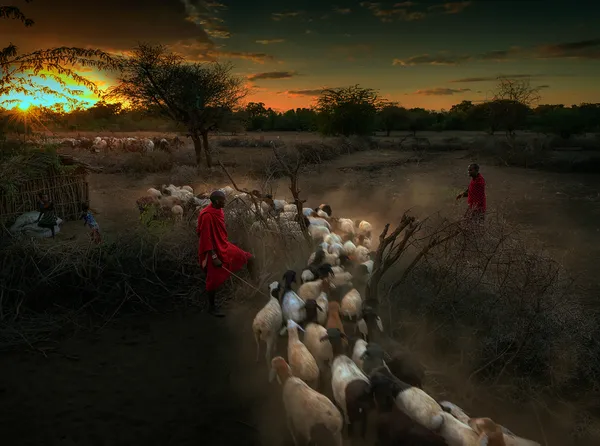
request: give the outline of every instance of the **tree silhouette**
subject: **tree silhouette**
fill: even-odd
[[[118,85],[110,89],[107,98],[125,98],[132,106],[155,110],[160,114],[184,126],[188,131],[193,141],[198,165],[202,163],[202,150],[204,145],[207,167],[212,167],[212,158],[208,138],[208,132],[222,128],[231,117],[233,111],[248,93],[243,79],[232,74],[232,65],[216,63],[188,63],[180,56],[170,51],[163,45],[152,45],[142,43],[133,50],[133,54],[124,61]]]
[[[376,90],[355,85],[348,87],[333,89],[324,89],[318,98],[316,109],[320,116],[320,131],[325,134],[340,135],[369,135],[375,130],[378,111],[383,104],[382,100]]]
[[[74,47],[61,47],[37,50],[29,53],[19,54],[18,47],[11,42],[7,46],[0,50],[0,98],[4,97],[11,93],[19,93],[34,97],[49,96],[64,100],[73,108],[83,102],[73,97],[81,94],[83,90],[69,88],[65,79],[73,81],[78,85],[85,87],[95,94],[100,96],[102,92],[94,82],[76,72],[74,67],[89,67],[101,70],[113,70],[119,67],[120,59],[98,49],[86,49]],[[8,19],[17,20],[23,23],[26,28],[34,25],[34,21],[26,16],[17,6],[0,6],[0,19]],[[61,90],[41,84],[39,79],[51,79],[61,86]],[[1,105],[16,103],[16,99],[0,99]],[[25,0],[29,3],[33,0]]]

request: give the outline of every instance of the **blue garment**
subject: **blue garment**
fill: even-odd
[[[87,212],[83,214],[82,218],[87,226],[91,229],[95,229],[99,230],[99,226],[90,210],[88,211]]]

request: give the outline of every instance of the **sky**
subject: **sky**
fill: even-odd
[[[382,96],[409,108],[446,109],[463,100],[482,101],[491,98],[497,76],[528,78],[533,86],[540,89],[541,103],[563,103],[567,105],[600,101],[600,3],[589,0],[488,0],[454,1],[435,0],[376,2],[311,0],[288,2],[269,0],[254,2],[246,0],[104,0],[100,2],[65,0],[11,0],[4,2],[18,7],[36,22],[33,27],[25,28],[20,22],[3,20],[0,27],[1,46],[13,42],[21,52],[57,46],[72,46],[96,48],[124,54],[139,42],[162,43],[192,61],[232,61],[236,74],[246,78],[251,89],[248,101],[261,102],[277,110],[311,106],[321,89],[355,85],[377,89]],[[115,74],[79,70],[104,89],[115,83]],[[88,92],[84,98],[94,100]]]

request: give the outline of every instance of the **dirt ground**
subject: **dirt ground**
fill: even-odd
[[[82,333],[51,345],[49,350],[29,349],[4,355],[0,372],[0,433],[5,445],[115,446],[220,445],[226,444],[279,446],[291,443],[287,435],[277,383],[268,384],[265,361],[254,362],[255,349],[250,327],[253,315],[264,299],[256,295],[250,308],[230,308],[226,319],[218,321],[195,309],[160,315],[145,315],[117,319],[95,334]],[[377,232],[387,221],[395,222],[405,209],[412,208],[415,215],[426,215],[437,210],[454,215],[463,211],[466,203],[456,204],[454,196],[467,185],[466,167],[469,161],[462,152],[443,153],[421,164],[406,163],[406,154],[388,151],[373,151],[349,155],[319,167],[302,178],[301,192],[309,204],[330,203],[337,216],[365,218],[373,222]],[[488,184],[488,205],[491,211],[501,209],[510,220],[541,241],[573,271],[594,285],[594,259],[600,258],[600,179],[589,176],[573,176],[481,165]],[[134,201],[149,187],[166,181],[164,175],[152,175],[143,180],[119,175],[95,174],[90,177],[92,206],[99,211],[97,218],[106,238],[138,219]],[[485,400],[471,410],[474,415],[491,416],[520,435],[556,446],[576,445],[562,426],[529,408]],[[231,170],[240,183],[252,185],[244,176],[250,159],[259,158],[269,150],[255,149],[240,156],[242,149],[224,149],[223,160],[238,160]],[[62,235],[82,237],[86,235],[80,223],[67,222]],[[274,185],[275,196],[288,198],[287,185],[282,181]],[[461,390],[458,386],[443,396],[460,399]],[[199,178],[194,188],[207,186],[207,179]],[[287,339],[281,338],[279,346],[283,353]],[[435,364],[439,373],[444,373],[444,364]]]

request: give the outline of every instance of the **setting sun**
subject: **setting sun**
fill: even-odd
[[[19,103],[18,108],[23,111],[26,111],[31,107],[31,103],[27,101],[23,101]]]

